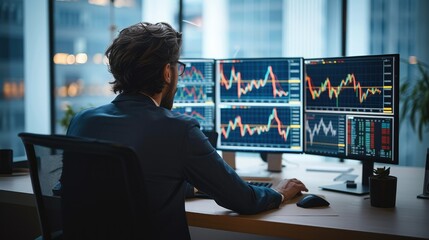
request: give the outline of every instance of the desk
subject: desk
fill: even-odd
[[[424,168],[391,166],[391,174],[398,177],[398,187],[396,208],[387,209],[370,207],[368,196],[357,196],[320,190],[318,186],[334,183],[333,180],[339,173],[307,172],[305,166],[312,166],[316,163],[311,160],[305,161],[298,156],[289,158],[283,172],[278,174],[272,174],[273,179],[289,178],[296,177],[304,181],[311,193],[324,195],[331,204],[331,208],[335,215],[278,216],[278,210],[274,210],[260,214],[247,216],[233,214],[229,211],[216,205],[213,200],[200,199],[186,200],[186,208],[189,226],[223,230],[237,232],[257,234],[266,236],[281,237],[296,239],[410,239],[429,239],[429,200],[417,199],[417,195],[422,193],[424,174]],[[29,175],[24,176],[0,177],[0,202],[27,205],[25,206],[35,205]],[[357,161],[353,161],[354,173],[361,175],[360,166]],[[261,160],[251,162],[256,164],[250,168],[263,168]],[[240,169],[242,159],[238,159],[237,165]]]
[[[424,168],[391,166],[391,175],[398,176],[396,207],[388,209],[371,207],[368,196],[357,196],[321,190],[317,186],[337,183],[332,180],[340,173],[306,172],[306,166],[314,166],[315,162],[299,159],[300,155],[298,157],[292,156],[281,174],[271,174],[276,179],[297,177],[302,180],[312,193],[324,195],[331,204],[330,208],[338,215],[310,216],[299,216],[295,215],[287,216],[280,216],[274,211],[249,216],[235,215],[214,204],[212,200],[186,200],[186,208],[189,225],[198,227],[257,234],[268,236],[283,237],[295,239],[407,239],[413,238],[422,239],[429,239],[429,200],[417,199],[417,195],[422,193],[423,188]],[[354,163],[352,173],[361,175],[361,165],[356,161],[349,161]]]
[[[28,173],[24,175],[17,175],[8,177],[0,176],[0,239],[16,240],[25,239],[34,239],[41,235],[39,222],[37,214],[35,198],[33,194],[30,177]]]
[[[0,175],[0,203],[13,204],[35,207],[36,206],[32,188],[31,181],[29,173],[25,174],[21,174],[12,176],[8,176]]]

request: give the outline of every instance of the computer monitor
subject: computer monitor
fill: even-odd
[[[303,116],[303,92],[302,88],[303,76],[303,58],[258,58],[250,59],[241,58],[216,60],[216,127],[219,134],[217,145],[222,151],[250,151],[279,153],[290,152],[303,152],[303,130],[302,126]]]
[[[357,194],[365,194],[369,192],[368,183],[368,178],[372,173],[374,162],[393,164],[398,164],[399,84],[399,54],[391,54],[387,55],[379,55],[331,58],[305,59],[305,99],[304,103],[305,121],[304,125],[305,131],[304,153],[337,157],[345,159],[353,159],[363,161],[362,184],[354,188],[347,188],[347,184],[341,184],[330,186],[322,186],[323,189]]]
[[[172,111],[191,116],[200,122],[201,130],[207,134],[215,131],[215,115],[214,72],[214,59],[180,59],[186,66],[182,75],[178,79],[177,91],[175,95]]]

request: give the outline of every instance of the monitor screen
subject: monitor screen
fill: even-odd
[[[399,107],[398,102],[399,68],[399,55],[388,55],[311,59],[305,59],[305,120],[304,124],[305,132],[305,153],[333,156],[343,158],[394,164],[398,164],[398,123]]]
[[[219,134],[217,146],[220,150],[243,151],[276,152],[303,152],[303,130],[302,126],[303,116],[303,92],[302,88],[303,78],[303,58],[260,58],[258,59],[225,59],[216,61],[216,127]]]
[[[205,132],[210,132],[215,130],[214,126],[215,122],[214,77],[214,59],[180,59],[186,66],[182,75],[178,79],[177,91],[175,95],[172,111],[180,113],[194,117],[200,123],[201,129]]]
[[[374,168],[374,162],[393,164],[398,164],[399,106],[399,55],[395,54],[381,55],[312,59],[305,59],[305,99],[304,103],[305,119],[305,140],[304,153],[331,156],[346,159],[353,159],[362,161],[362,184],[338,184],[321,186],[322,189],[360,195],[369,193],[369,178]]]

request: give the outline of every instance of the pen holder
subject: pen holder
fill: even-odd
[[[396,201],[397,178],[393,176],[388,176],[384,178],[378,178],[374,176],[369,177],[370,192],[370,196],[371,206],[383,208],[391,208],[395,207]]]

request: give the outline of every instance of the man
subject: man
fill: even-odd
[[[177,87],[178,75],[178,63],[181,46],[181,33],[176,32],[171,26],[165,23],[139,23],[122,30],[105,53],[109,61],[109,70],[114,75],[113,91],[120,94],[109,104],[79,112],[72,121],[68,130],[68,135],[95,138],[117,142],[134,148],[140,159],[149,196],[149,203],[154,224],[159,239],[190,239],[184,205],[186,184],[190,183],[198,189],[212,196],[219,205],[242,214],[253,214],[279,207],[282,201],[290,199],[302,191],[308,191],[298,179],[284,180],[273,189],[248,185],[226,164],[201,131],[197,121],[189,117],[170,112]]]

